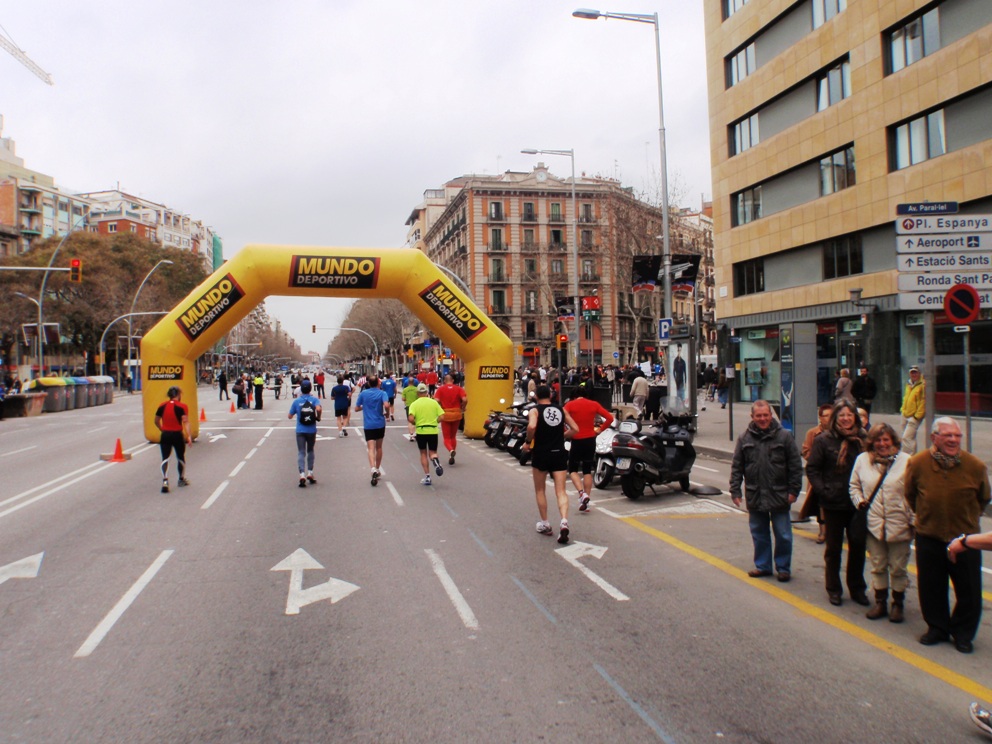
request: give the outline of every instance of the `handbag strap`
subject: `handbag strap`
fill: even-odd
[[[868,500],[868,508],[870,508],[882,485],[889,471],[890,467],[891,466],[887,466],[880,479],[873,490]]]

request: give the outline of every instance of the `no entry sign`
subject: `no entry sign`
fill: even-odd
[[[949,289],[945,296],[943,305],[945,313],[952,322],[961,325],[966,325],[971,323],[979,316],[980,302],[978,294],[975,288],[968,284],[957,284]]]

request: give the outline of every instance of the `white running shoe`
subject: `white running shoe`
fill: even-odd
[[[553,536],[553,531],[551,527],[549,522],[545,521],[538,521],[536,524],[536,531],[540,534],[548,536]]]
[[[975,725],[988,735],[992,736],[992,712],[983,708],[976,702],[972,702],[969,707],[970,716]]]
[[[568,524],[567,519],[562,519],[560,525],[560,531],[558,539],[558,543],[563,544],[568,543],[570,530]]]
[[[590,498],[588,494],[584,491],[579,491],[579,512],[585,512],[588,508]]]
[[[432,485],[432,481],[430,475],[425,475],[421,482],[422,485],[428,486]]]

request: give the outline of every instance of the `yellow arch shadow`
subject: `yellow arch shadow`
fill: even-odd
[[[216,271],[146,334],[141,343],[144,431],[148,441],[159,442],[160,434],[154,423],[155,410],[167,397],[167,389],[174,384],[182,389],[184,402],[189,406],[192,435],[198,437],[199,430],[195,360],[215,345],[226,333],[269,295],[296,296],[394,298],[401,300],[434,334],[464,360],[467,401],[465,435],[477,438],[483,436],[486,413],[512,400],[513,345],[510,339],[420,251],[412,249],[372,249],[271,245],[248,245]]]

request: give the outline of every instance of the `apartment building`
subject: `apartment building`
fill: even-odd
[[[725,351],[742,364],[739,396],[780,397],[779,331],[787,323],[816,324],[817,396],[820,402],[831,400],[835,372],[866,362],[880,387],[877,409],[891,411],[898,407],[907,367],[924,361],[923,312],[900,296],[898,275],[908,266],[897,253],[897,205],[957,201],[961,215],[992,214],[992,2],[974,0],[705,0],[718,317],[740,343],[726,344]],[[963,359],[961,338],[940,311],[935,325],[937,407],[949,413],[963,410]],[[987,308],[971,332],[976,405],[985,413],[992,413],[992,336]]]
[[[581,363],[629,363],[660,358],[657,321],[661,308],[661,292],[634,294],[631,285],[631,257],[661,253],[661,210],[637,199],[615,180],[582,176],[575,179],[575,210],[573,214],[571,179],[557,177],[541,162],[532,171],[485,175],[466,175],[447,182],[442,189],[430,189],[408,219],[408,247],[423,249],[431,260],[461,277],[477,302],[517,345],[517,364],[558,364],[556,337],[567,334],[567,360],[575,359],[574,320],[566,320],[575,309],[573,279],[578,272],[579,297],[600,308],[598,319],[580,319],[579,356]],[[685,211],[671,217],[671,250],[702,254],[702,270],[710,275],[709,284],[700,281],[700,310],[709,315],[702,340],[714,343],[711,222],[707,214]],[[697,308],[692,296],[678,292],[672,303],[680,320],[691,320]]]

